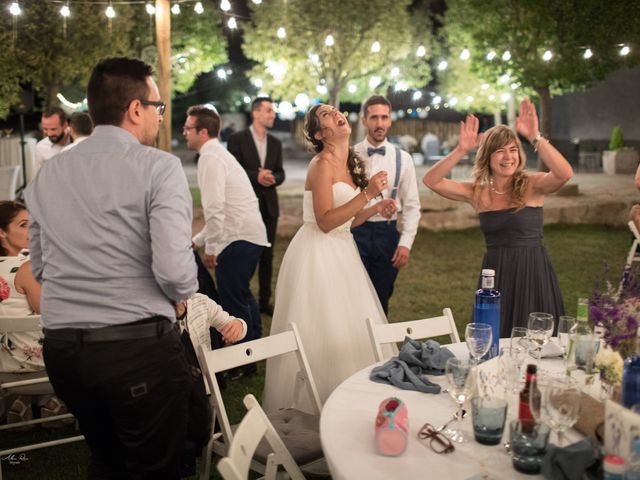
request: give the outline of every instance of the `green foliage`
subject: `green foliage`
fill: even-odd
[[[329,0],[321,2],[310,2],[306,0],[290,0],[286,2],[271,2],[253,6],[252,24],[245,26],[244,51],[247,56],[258,63],[250,72],[250,76],[263,82],[262,90],[277,98],[292,100],[299,93],[305,93],[312,97],[328,98],[331,104],[338,105],[341,99],[357,101],[374,92],[383,92],[402,81],[406,88],[425,85],[430,78],[430,68],[427,61],[433,50],[430,22],[425,14],[409,15],[410,0],[389,1],[385,0]],[[420,44],[426,48],[427,54],[418,58],[415,53]],[[278,27],[286,28],[286,37],[282,39],[277,36]],[[335,42],[333,46],[325,46],[325,39],[331,34]],[[380,52],[372,53],[371,47],[375,41],[379,42]],[[373,88],[369,81],[378,76],[381,82]],[[318,93],[317,88],[320,84],[327,88],[327,93]]]
[[[623,135],[622,128],[618,125],[613,127],[610,139],[609,146],[609,150],[616,150],[621,149],[624,145]]]
[[[109,21],[104,13],[105,3],[71,2],[71,15],[66,22],[66,35],[62,18],[59,13],[60,3],[45,2],[41,0],[24,0],[19,3],[23,12],[17,19],[17,41],[12,41],[13,29],[11,16],[5,13],[0,16],[0,38],[6,47],[0,54],[0,60],[3,67],[0,72],[0,118],[7,115],[9,106],[16,103],[20,92],[20,84],[32,83],[48,105],[57,103],[56,96],[58,92],[72,93],[71,101],[81,101],[92,68],[98,60],[106,56],[135,55],[154,65],[158,64],[153,19],[146,13],[143,4],[117,3],[116,17]],[[175,91],[185,91],[201,72],[210,70],[214,65],[227,62],[226,45],[221,32],[219,14],[210,12],[205,15],[198,15],[190,8],[183,8],[181,14],[171,18],[172,78]]]

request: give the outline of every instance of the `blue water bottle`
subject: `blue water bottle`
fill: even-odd
[[[481,284],[482,288],[476,291],[475,297],[474,316],[474,322],[487,324],[492,327],[492,347],[484,358],[487,359],[495,357],[499,354],[500,324],[500,292],[494,289],[495,271],[492,269],[483,269],[481,273],[482,277]]]
[[[622,402],[625,407],[630,408],[636,404],[640,403],[640,327],[637,331],[636,342],[636,349],[635,354],[625,359],[624,366],[622,384]]]

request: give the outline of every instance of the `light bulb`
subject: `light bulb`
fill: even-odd
[[[17,2],[12,2],[9,8],[9,11],[11,15],[17,16],[21,14],[22,12],[18,2],[16,1]]]
[[[509,51],[508,50],[503,53],[502,58],[505,61],[509,61],[511,59],[511,55]]]
[[[421,45],[417,48],[416,52],[416,56],[419,57],[424,57],[426,53],[426,49],[424,46]]]
[[[460,54],[460,59],[463,60],[468,60],[470,57],[470,51],[465,47]]]
[[[112,5],[108,5],[108,6],[105,11],[105,15],[109,18],[111,19],[115,17],[116,15],[116,13]]]
[[[277,34],[278,38],[283,39],[286,37],[286,31],[284,27],[279,27],[277,31]]]
[[[543,54],[542,59],[545,61],[550,61],[553,56],[552,52],[550,50],[546,50]]]
[[[495,51],[492,50],[488,52],[486,56],[486,59],[489,61],[493,60],[496,56],[497,55]]]
[[[230,10],[231,9],[231,5],[229,1],[230,0],[221,0],[220,5],[221,10],[225,11],[225,12]]]
[[[202,14],[204,11],[204,9],[202,4],[199,0],[195,5],[194,7],[194,11],[198,14]]]
[[[380,44],[378,41],[374,41],[371,47],[371,52],[376,53],[380,52],[381,48]]]
[[[172,14],[177,15],[178,15],[181,13],[180,6],[178,3],[174,3],[171,8],[171,10]]]
[[[227,25],[230,29],[236,29],[237,27],[237,22],[235,18],[236,17],[232,17],[230,18],[229,19]]]
[[[584,53],[583,56],[584,59],[590,59],[593,55],[593,53],[591,49],[589,48],[587,48]]]
[[[69,6],[65,4],[65,5],[62,6],[60,10],[60,15],[66,18],[69,17],[71,12],[70,11]]]
[[[630,49],[627,45],[623,45],[619,52],[621,56],[625,56],[629,54],[630,53]]]
[[[329,47],[333,46],[335,43],[334,37],[330,34],[325,38],[325,45]]]
[[[150,15],[154,15],[156,11],[156,9],[154,5],[150,2],[148,4],[147,2],[145,6],[146,12]]]

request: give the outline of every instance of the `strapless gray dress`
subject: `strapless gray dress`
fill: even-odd
[[[480,227],[485,237],[486,251],[483,261],[482,268],[494,269],[496,273],[496,289],[501,292],[501,314],[500,337],[510,338],[512,326],[527,326],[528,314],[532,312],[544,312],[553,314],[556,326],[559,316],[564,314],[563,301],[557,278],[549,256],[543,244],[543,207],[526,207],[517,211],[515,208],[479,213]]]

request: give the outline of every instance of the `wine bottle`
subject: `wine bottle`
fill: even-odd
[[[534,364],[528,364],[526,372],[526,382],[524,387],[519,394],[519,405],[518,418],[522,425],[522,431],[528,433],[534,430],[535,421],[531,409],[531,402],[538,402],[535,404],[539,409],[541,395],[537,385],[537,366]]]

